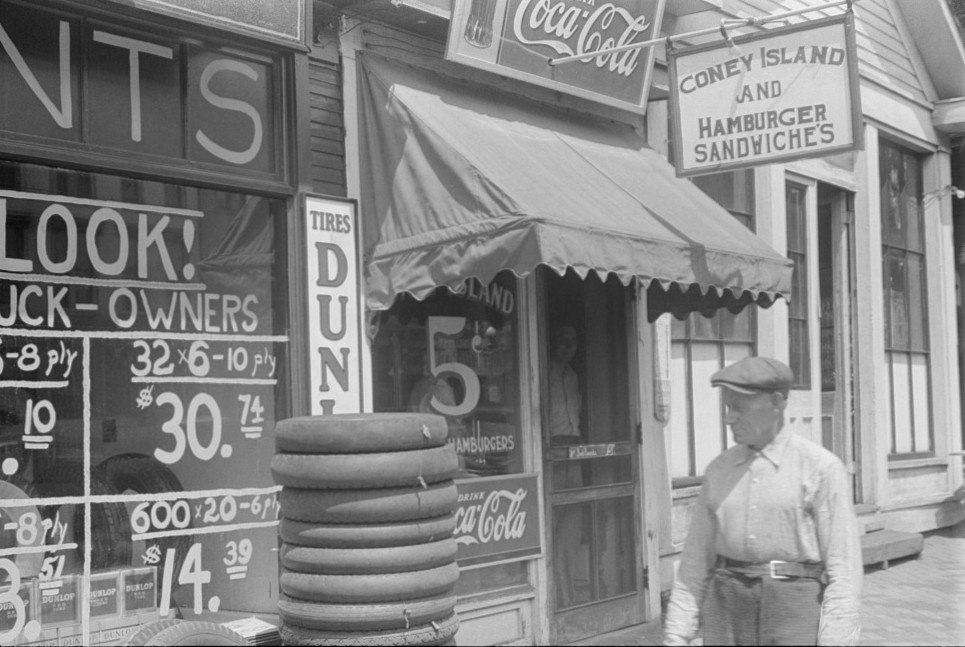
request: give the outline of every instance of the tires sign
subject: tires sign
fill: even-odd
[[[312,416],[362,412],[361,312],[359,260],[359,224],[354,201],[308,195],[304,205],[306,253],[308,329],[310,354],[310,395]]]
[[[540,553],[540,532],[538,510],[538,474],[513,475],[463,480],[457,481],[458,493],[455,536],[458,547],[457,560],[461,567],[485,562],[515,560],[531,557]]]

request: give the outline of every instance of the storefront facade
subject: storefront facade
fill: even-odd
[[[849,468],[860,522],[866,534],[882,529],[918,533],[953,524],[962,518],[961,430],[955,266],[952,245],[953,178],[951,161],[952,139],[960,126],[943,105],[956,105],[961,93],[962,48],[956,25],[944,3],[856,2],[854,8],[860,87],[862,151],[760,166],[748,171],[745,210],[756,215],[756,232],[795,263],[795,283],[790,301],[757,314],[756,335],[724,335],[693,320],[685,327],[671,323],[672,406],[666,430],[672,492],[672,520],[661,542],[664,563],[670,566],[679,554],[688,526],[688,508],[698,494],[701,470],[726,443],[714,393],[707,383],[708,375],[729,358],[749,354],[771,355],[787,361],[798,377],[788,405],[788,422],[796,431],[835,452]],[[696,14],[677,21],[678,28],[688,29],[742,14],[776,13],[797,8],[777,1],[764,6],[728,2],[729,13]],[[812,18],[830,17],[845,10],[842,6],[817,13]]]
[[[465,274],[461,293],[433,292],[439,284],[457,288],[458,272],[428,277],[369,255],[369,306],[372,310],[371,381],[373,410],[429,409],[448,415],[469,482],[484,490],[488,479],[508,479],[496,498],[539,488],[539,541],[523,541],[529,554],[495,551],[462,562],[460,643],[567,642],[654,619],[673,576],[704,465],[729,443],[709,375],[723,364],[751,354],[774,355],[792,365],[799,381],[791,395],[788,424],[837,453],[853,472],[855,499],[865,530],[927,531],[960,519],[961,451],[952,258],[948,125],[931,116],[939,101],[960,95],[955,76],[937,63],[963,60],[953,23],[939,2],[912,11],[902,2],[863,2],[854,5],[860,97],[859,150],[693,177],[693,183],[741,223],[793,262],[796,274],[790,304],[690,313],[685,299],[621,284],[617,262],[606,279],[587,269],[578,246],[558,265],[520,272],[511,245],[502,247],[504,274]],[[407,148],[377,173],[367,166],[367,155],[384,160],[393,147],[371,149],[371,113],[381,107],[411,123],[442,123],[449,113],[411,106],[409,92],[442,98],[450,106],[475,108],[477,91],[505,100],[492,76],[442,63],[452,5],[447,2],[420,2],[348,21],[319,40],[339,43],[342,79],[348,167],[345,190],[385,234],[387,216],[379,201],[398,188],[392,172],[418,157],[446,189],[461,197],[460,174],[444,175],[423,148]],[[658,62],[645,118],[502,79],[510,93],[523,96],[538,111],[560,116],[573,113],[636,126],[655,150],[671,157],[667,76]],[[559,320],[575,326],[571,365],[590,381],[581,388],[579,422],[584,437],[574,447],[553,439],[552,397],[553,368]],[[485,183],[488,144],[525,157],[523,146],[443,127],[422,134],[442,160],[449,142],[463,162],[480,170],[476,192],[495,191]],[[663,35],[681,34],[718,25],[721,19],[761,15],[762,7],[689,3],[666,8]],[[419,211],[434,210],[433,188],[419,183],[406,206],[411,230],[389,232],[401,238],[429,228]],[[452,252],[446,235],[425,241],[438,247],[424,265],[448,254],[448,267],[468,267],[474,251]],[[380,56],[441,82],[422,85],[382,66]],[[439,384],[440,367],[465,367],[469,381]],[[790,21],[833,17],[846,11],[843,5]],[[382,247],[385,259],[425,251]],[[457,146],[462,137],[476,137],[483,152]],[[716,34],[676,42],[679,48],[719,38]],[[383,123],[379,134],[406,137]],[[372,100],[373,76],[385,92]],[[775,1],[768,13],[795,9]],[[467,227],[466,238],[492,236]],[[549,193],[567,195],[548,181]],[[390,297],[395,289],[417,295]]]
[[[277,610],[277,491],[269,474],[274,420],[290,416],[288,242],[298,178],[293,134],[300,102],[293,99],[297,69],[305,69],[305,5],[288,1],[248,12],[244,21],[187,3],[140,3],[4,2],[0,8],[2,135],[0,146],[0,389],[2,549],[0,553],[0,644],[119,644],[141,626],[165,617],[221,622]]]
[[[4,246],[0,246],[0,515],[0,643],[107,644],[169,614],[220,622],[277,609],[277,492],[269,473],[271,426],[285,416],[354,411],[429,411],[445,415],[460,463],[458,522],[460,644],[563,644],[658,619],[705,466],[729,442],[709,375],[723,364],[754,353],[785,359],[800,378],[789,408],[789,425],[839,454],[853,472],[856,502],[867,529],[929,530],[961,518],[961,429],[951,225],[949,137],[957,127],[940,102],[964,95],[965,57],[942,2],[870,0],[854,3],[860,68],[862,150],[679,179],[671,166],[667,70],[659,47],[645,111],[556,90],[444,59],[454,4],[447,0],[370,3],[360,15],[351,2],[252,2],[246,24],[200,10],[204,3],[105,2],[4,2],[0,9],[4,109],[0,172]],[[636,3],[658,12],[659,35],[681,34],[785,5],[697,2]],[[323,265],[323,229],[357,245],[357,263]],[[314,262],[327,279],[358,273],[358,299],[316,291],[325,281],[304,278]],[[346,343],[348,305],[358,303],[358,342]],[[485,33],[474,28],[465,37],[486,45]]]
[[[643,116],[444,61],[446,21],[422,7],[357,17],[316,8],[316,46],[312,58],[318,134],[333,122],[322,106],[343,102],[345,148],[318,140],[316,157],[345,155],[345,195],[359,202],[367,334],[366,406],[375,411],[430,411],[445,415],[460,462],[458,523],[460,644],[557,644],[577,641],[660,617],[660,501],[670,502],[662,427],[654,423],[670,370],[655,351],[654,321],[663,312],[725,309],[734,322],[749,303],[767,306],[789,289],[789,265],[715,201],[675,174],[665,159],[645,145]]]

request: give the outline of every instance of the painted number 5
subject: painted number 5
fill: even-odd
[[[437,334],[450,335],[460,335],[466,326],[466,317],[430,316],[427,322],[427,328],[430,368],[431,375],[437,379],[446,373],[455,374],[464,384],[465,396],[462,402],[456,405],[449,405],[440,401],[433,395],[430,405],[441,414],[455,417],[467,415],[475,409],[479,402],[480,396],[480,385],[479,378],[470,366],[456,362],[437,363],[436,347],[435,340]]]

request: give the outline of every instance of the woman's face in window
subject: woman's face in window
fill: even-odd
[[[553,336],[551,340],[552,344],[552,357],[555,362],[566,364],[572,361],[575,356],[577,348],[577,334],[575,329],[571,326],[562,326],[554,330]]]

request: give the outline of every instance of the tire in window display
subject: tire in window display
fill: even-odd
[[[137,453],[126,453],[113,456],[102,461],[92,471],[92,480],[97,479],[106,483],[116,492],[121,494],[132,492],[139,494],[153,494],[184,491],[181,482],[171,470],[151,456]],[[186,535],[162,537],[157,541],[163,555],[167,553],[167,549],[172,548],[177,551],[173,568],[178,573],[192,543],[191,537]],[[118,504],[124,511],[124,517],[128,525],[126,537],[130,538],[131,534],[128,511],[122,504]],[[132,565],[130,558],[122,565]],[[134,550],[128,540],[127,545],[129,550]],[[189,521],[187,528],[193,527],[193,521]]]
[[[279,535],[284,542],[293,545],[317,548],[376,548],[417,544],[436,541],[453,535],[456,527],[455,515],[448,513],[441,516],[422,520],[385,523],[360,523],[330,524],[299,521],[293,519],[283,518],[279,526]]]
[[[392,488],[378,488],[327,490],[284,487],[278,495],[283,519],[309,522],[343,524],[372,524],[430,519],[451,513],[456,509],[458,495],[457,488],[453,481],[444,481],[423,487],[419,486]]]
[[[428,624],[412,626],[406,629],[377,632],[340,632],[303,629],[289,625],[282,625],[280,632],[284,645],[340,646],[356,646],[437,645],[448,644],[459,629],[459,620],[455,613],[451,613],[448,617],[438,622],[434,621]]]
[[[170,618],[151,622],[139,628],[137,632],[130,636],[124,644],[127,647],[142,647],[147,645],[148,641],[160,632],[171,626],[184,622],[179,618]]]
[[[317,602],[305,602],[285,596],[278,603],[279,614],[284,623],[303,629],[311,629],[327,631],[378,631],[405,628],[441,620],[451,615],[457,601],[454,591],[450,590],[435,596],[394,602],[358,604],[329,604]]]
[[[91,504],[91,570],[108,569],[121,566],[130,566],[132,562],[131,529],[127,510],[122,503],[114,502]],[[84,482],[84,472],[82,463],[59,460],[51,465],[42,479],[38,480],[36,490],[40,497],[78,496]],[[68,570],[79,571],[83,569],[83,557],[85,553],[85,506],[81,504],[66,504],[48,509],[44,516],[53,519],[59,515],[60,520],[68,524],[70,541],[78,545],[69,557],[72,561]],[[115,495],[119,492],[98,474],[91,473],[91,496],[106,496]]]
[[[132,532],[127,509],[123,504],[115,502],[91,504],[91,570],[99,570],[132,565],[133,553],[130,539]],[[83,556],[85,548],[83,529],[85,522],[85,505],[77,505],[74,517],[74,525],[79,554]],[[91,474],[91,496],[115,495],[119,492],[100,476]]]
[[[365,574],[394,573],[429,569],[443,566],[454,561],[456,557],[457,545],[453,536],[435,541],[419,544],[375,548],[313,548],[283,544],[281,548],[281,562],[284,567],[292,571],[315,574]]]
[[[43,545],[44,539],[43,534],[38,532],[32,534],[31,541],[24,543],[21,535],[14,528],[6,529],[6,523],[15,523],[25,515],[32,514],[39,525],[42,511],[35,505],[31,503],[25,506],[0,507],[0,548],[23,548]],[[3,478],[0,482],[0,499],[31,501],[40,495],[29,481],[14,475]],[[28,552],[11,556],[22,578],[31,578],[40,574],[45,557],[43,552]],[[6,576],[0,580],[0,585],[7,581]]]
[[[334,454],[392,452],[425,449],[442,446],[447,442],[448,431],[445,419],[433,414],[403,413],[387,413],[383,414],[345,414],[330,418],[311,416],[287,419],[278,422],[275,429],[275,450],[279,453],[310,454]]]
[[[405,451],[368,453],[362,454],[302,454],[276,453],[271,460],[271,471],[276,484],[288,487],[316,489],[373,488],[428,484],[451,480],[459,469],[458,459],[451,447],[444,445],[438,447]]]
[[[216,646],[248,646],[248,641],[238,633],[217,623],[202,621],[182,621],[163,628],[145,642],[145,646],[191,646],[195,645]]]

